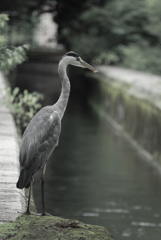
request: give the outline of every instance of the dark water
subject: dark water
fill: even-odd
[[[138,239],[153,240],[161,240],[161,176],[143,159],[138,154],[125,139],[111,129],[105,121],[100,119],[88,109],[82,111],[79,107],[71,109],[69,107],[64,117],[62,125],[62,131],[59,145],[52,156],[47,166],[45,187],[46,203],[46,211],[54,215],[66,218],[76,219],[90,224],[101,225],[107,228],[114,237],[119,240],[126,239],[134,240]],[[34,195],[36,204],[39,211],[41,211],[39,177],[37,174],[34,187]]]

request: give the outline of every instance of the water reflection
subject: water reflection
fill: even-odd
[[[161,177],[145,160],[140,157],[136,151],[121,136],[108,126],[106,122],[97,118],[88,108],[86,111],[76,108],[72,108],[68,107],[68,109],[63,120],[62,131],[59,146],[55,151],[50,160],[47,168],[45,185],[46,189],[46,205],[47,211],[54,215],[63,217],[76,219],[88,223],[105,226],[115,238],[120,240],[125,239],[136,240],[142,237],[147,240],[155,239],[160,240],[161,232],[161,190]],[[39,176],[37,175],[35,182],[34,192],[36,204],[39,211],[41,210],[40,192],[39,183]]]

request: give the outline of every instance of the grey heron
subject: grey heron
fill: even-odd
[[[79,55],[74,52],[70,51],[63,56],[59,63],[58,72],[62,87],[60,96],[58,100],[54,105],[50,106],[43,107],[32,119],[29,123],[23,135],[20,150],[20,154],[19,158],[20,162],[20,175],[17,184],[17,188],[21,189],[30,187],[27,207],[26,214],[30,214],[29,205],[30,207],[31,188],[33,180],[33,176],[40,168],[42,172],[40,181],[41,183],[42,212],[42,215],[50,215],[45,212],[44,193],[44,189],[45,173],[47,162],[51,154],[55,148],[58,144],[59,140],[59,136],[61,131],[61,122],[67,105],[70,92],[70,83],[69,79],[67,75],[66,69],[69,64],[75,66],[89,69],[95,72],[99,72],[96,69],[81,59]]]

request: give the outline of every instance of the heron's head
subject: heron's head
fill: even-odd
[[[72,51],[71,51],[67,53],[62,57],[62,61],[67,65],[69,64],[75,66],[83,68],[88,68],[90,70],[95,71],[93,72],[98,72],[98,70],[97,70],[93,67],[87,63],[83,60],[81,58],[78,54]]]

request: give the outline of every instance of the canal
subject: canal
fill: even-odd
[[[46,209],[48,213],[66,218],[75,219],[88,223],[106,227],[115,238],[120,240],[125,239],[133,240],[140,239],[152,240],[150,239],[160,240],[161,232],[161,177],[155,169],[144,159],[138,153],[120,134],[110,127],[106,121],[100,118],[85,104],[81,104],[76,101],[70,101],[62,122],[62,131],[59,144],[49,161],[46,172],[45,193]],[[34,191],[34,198],[38,211],[41,211],[40,187],[39,180],[39,174],[35,176]]]

